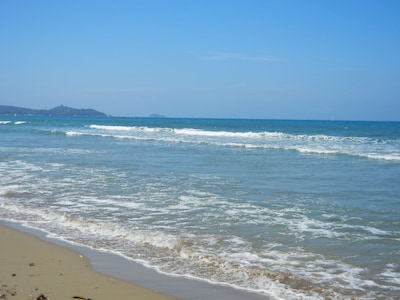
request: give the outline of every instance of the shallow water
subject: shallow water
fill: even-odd
[[[347,299],[353,297],[367,299],[396,299],[400,289],[400,122],[349,122],[185,119],[8,117],[0,119],[0,219],[47,231],[49,236],[119,254],[164,273],[196,278],[250,290],[279,299],[316,299],[320,298]]]

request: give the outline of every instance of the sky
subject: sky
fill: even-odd
[[[171,117],[289,119],[354,120],[377,120],[400,121],[400,1],[396,0],[206,0],[148,0],[144,1],[60,0],[2,0],[0,4],[0,104],[39,109],[49,109],[62,104],[76,108],[92,108],[114,116],[130,116],[143,117],[155,113]]]

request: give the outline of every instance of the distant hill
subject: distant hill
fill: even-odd
[[[62,105],[53,108],[49,110],[41,110],[9,106],[0,105],[0,115],[7,115],[30,116],[107,116],[103,113],[92,109],[78,109],[69,107]]]
[[[150,118],[167,118],[163,115],[154,113],[155,114],[151,114],[147,117]]]

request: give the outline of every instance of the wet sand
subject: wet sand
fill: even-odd
[[[60,240],[48,237],[44,232],[9,222],[0,221],[0,299],[47,300],[39,296],[43,294],[48,299],[89,299],[93,300],[106,299],[124,299],[165,300],[169,299],[196,300],[207,300],[211,299],[226,300],[268,300],[270,297],[226,286],[213,284],[205,281],[165,275],[116,254],[99,251],[83,246],[73,244]]]
[[[93,271],[87,258],[75,251],[46,242],[34,236],[0,225],[0,299],[26,300],[31,299],[39,300],[52,299],[90,299],[94,300],[107,299],[135,299],[164,300],[177,299],[142,287],[126,281],[102,274]]]

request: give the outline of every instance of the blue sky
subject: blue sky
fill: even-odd
[[[5,0],[0,2],[0,104],[47,109],[61,104],[79,108],[93,108],[115,116],[145,116],[154,113],[175,117],[297,119],[400,120],[400,1],[336,0],[295,1],[283,0],[234,0],[94,1],[35,1]]]

